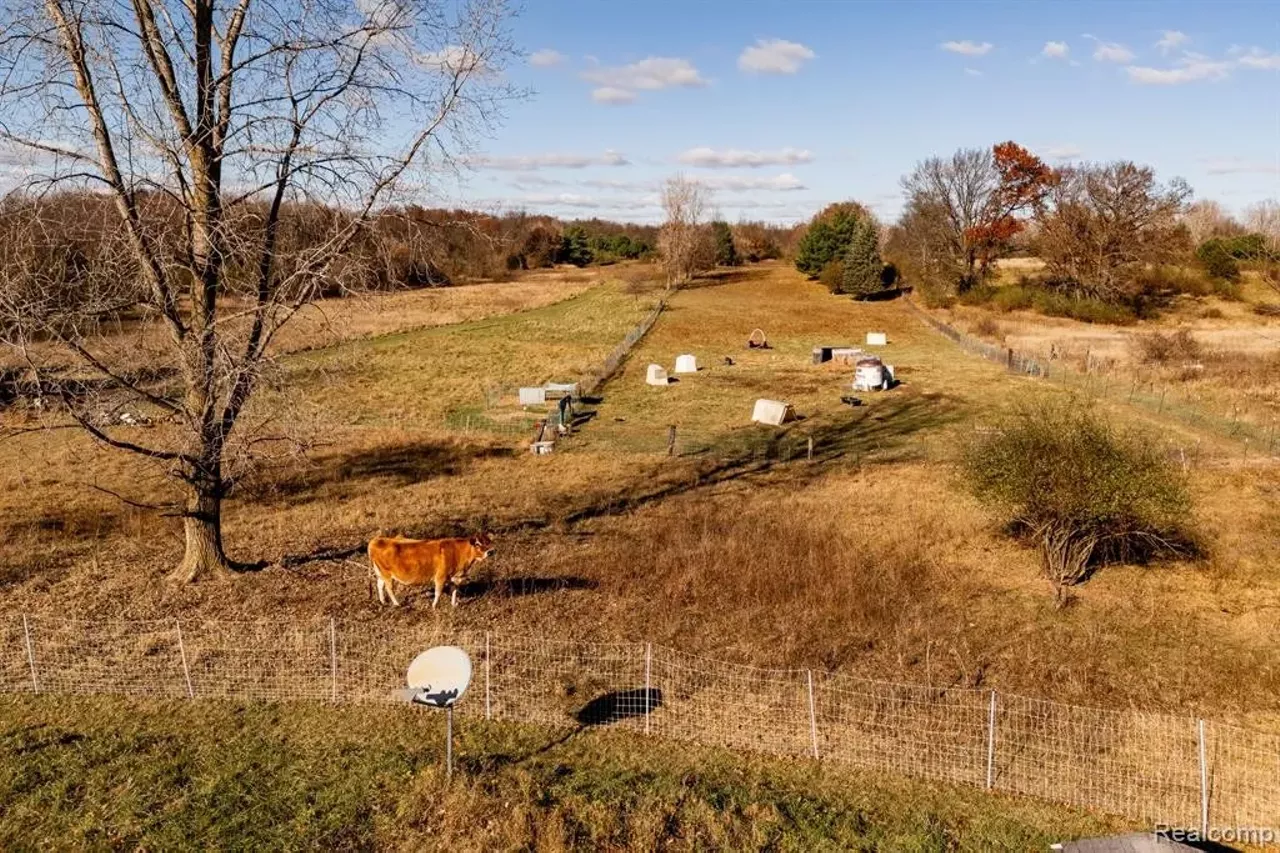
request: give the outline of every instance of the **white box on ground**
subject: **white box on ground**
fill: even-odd
[[[661,365],[655,364],[651,364],[647,366],[646,379],[647,384],[651,385],[666,386],[668,383],[668,376],[666,371]]]
[[[679,374],[684,373],[696,373],[698,369],[697,361],[695,356],[691,354],[684,354],[678,356],[675,363],[675,373]]]
[[[759,398],[755,403],[752,416],[752,422],[778,426],[789,420],[793,416],[792,406],[784,402]]]
[[[883,332],[868,332],[866,338],[866,345],[873,346],[887,346],[887,334]]]
[[[544,388],[540,387],[521,387],[519,390],[519,402],[521,406],[532,405],[541,405],[546,403],[546,393]]]

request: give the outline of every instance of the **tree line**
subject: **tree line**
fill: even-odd
[[[1019,144],[1005,141],[988,149],[963,149],[946,158],[934,157],[921,162],[902,182],[907,205],[887,237],[884,251],[930,302],[1022,298],[1039,305],[1052,304],[1090,320],[1092,311],[1102,310],[1101,319],[1142,315],[1178,292],[1201,292],[1206,285],[1230,294],[1229,283],[1239,278],[1241,264],[1255,264],[1266,275],[1280,283],[1280,205],[1266,201],[1249,210],[1245,225],[1233,220],[1214,202],[1191,203],[1192,188],[1180,178],[1160,182],[1152,168],[1123,160],[1052,168]],[[1012,255],[1034,255],[1045,263],[1043,272],[1022,282],[1023,290],[1001,294],[990,287],[996,262]]]

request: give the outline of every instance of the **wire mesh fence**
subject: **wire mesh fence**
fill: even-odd
[[[1174,419],[1192,427],[1219,434],[1242,442],[1242,454],[1277,455],[1280,451],[1277,441],[1280,412],[1251,400],[1242,393],[1226,401],[1187,385],[1172,385],[1112,366],[1096,367],[1086,355],[1084,371],[1073,369],[1064,362],[1026,354],[990,343],[963,332],[934,316],[909,299],[904,303],[928,325],[957,344],[963,350],[1007,367],[1011,372],[1045,379],[1091,397],[1124,402]]]
[[[890,683],[806,670],[772,670],[730,663],[646,643],[588,643],[486,633],[453,634],[428,626],[410,627],[322,619],[305,622],[71,621],[11,615],[0,617],[0,692],[202,700],[368,703],[400,701],[406,667],[417,653],[434,644],[462,646],[474,660],[472,688],[456,710],[461,716],[565,727],[606,726],[703,745],[819,761],[1019,794],[1172,826],[1280,826],[1280,735],[1180,716],[1087,708],[992,691]]]

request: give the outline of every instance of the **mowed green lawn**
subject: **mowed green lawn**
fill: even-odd
[[[490,850],[753,849],[788,850],[1043,850],[1052,842],[1117,828],[1099,817],[973,790],[901,782],[803,761],[769,761],[602,731],[552,731],[468,720],[457,723],[454,780],[443,777],[443,716],[426,709],[218,703],[139,703],[87,699],[0,699],[0,847],[7,849],[370,849]]]

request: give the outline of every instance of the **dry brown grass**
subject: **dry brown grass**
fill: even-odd
[[[799,665],[938,684],[980,684],[1079,703],[1183,710],[1266,722],[1280,694],[1280,582],[1270,568],[1280,527],[1280,473],[1268,465],[1217,462],[1215,441],[1206,436],[1192,483],[1214,556],[1208,565],[1108,568],[1087,584],[1072,607],[1059,612],[1032,554],[1014,545],[952,481],[948,459],[978,421],[1039,384],[962,354],[896,303],[856,303],[830,296],[783,265],[766,264],[674,295],[670,309],[611,384],[593,422],[550,457],[532,457],[519,441],[441,431],[442,415],[482,404],[486,385],[553,378],[600,359],[643,312],[648,301],[614,285],[535,312],[348,344],[305,357],[327,363],[303,384],[329,444],[305,461],[260,475],[228,506],[226,537],[234,556],[270,556],[357,545],[376,530],[425,535],[489,526],[499,531],[499,552],[457,610],[430,611],[420,595],[399,611],[376,605],[362,560],[321,562],[179,587],[161,580],[179,553],[174,522],[131,510],[83,485],[86,478],[147,493],[154,488],[129,461],[93,449],[72,432],[27,436],[0,443],[1,608],[84,617],[147,616],[219,618],[292,614],[543,634],[593,640],[648,638],[684,649],[762,665]],[[849,368],[809,363],[817,343],[858,343],[868,330],[886,330],[903,385],[852,410],[838,403]],[[787,461],[759,451],[777,434],[745,423],[759,395],[791,400],[807,418],[785,429],[783,441],[816,436],[817,462]],[[643,384],[644,365],[693,351],[708,369],[661,390]],[[701,440],[689,455],[664,456],[666,427]],[[1154,418],[1162,439],[1191,444],[1196,436]],[[774,349],[747,351],[746,335],[763,325]]]

